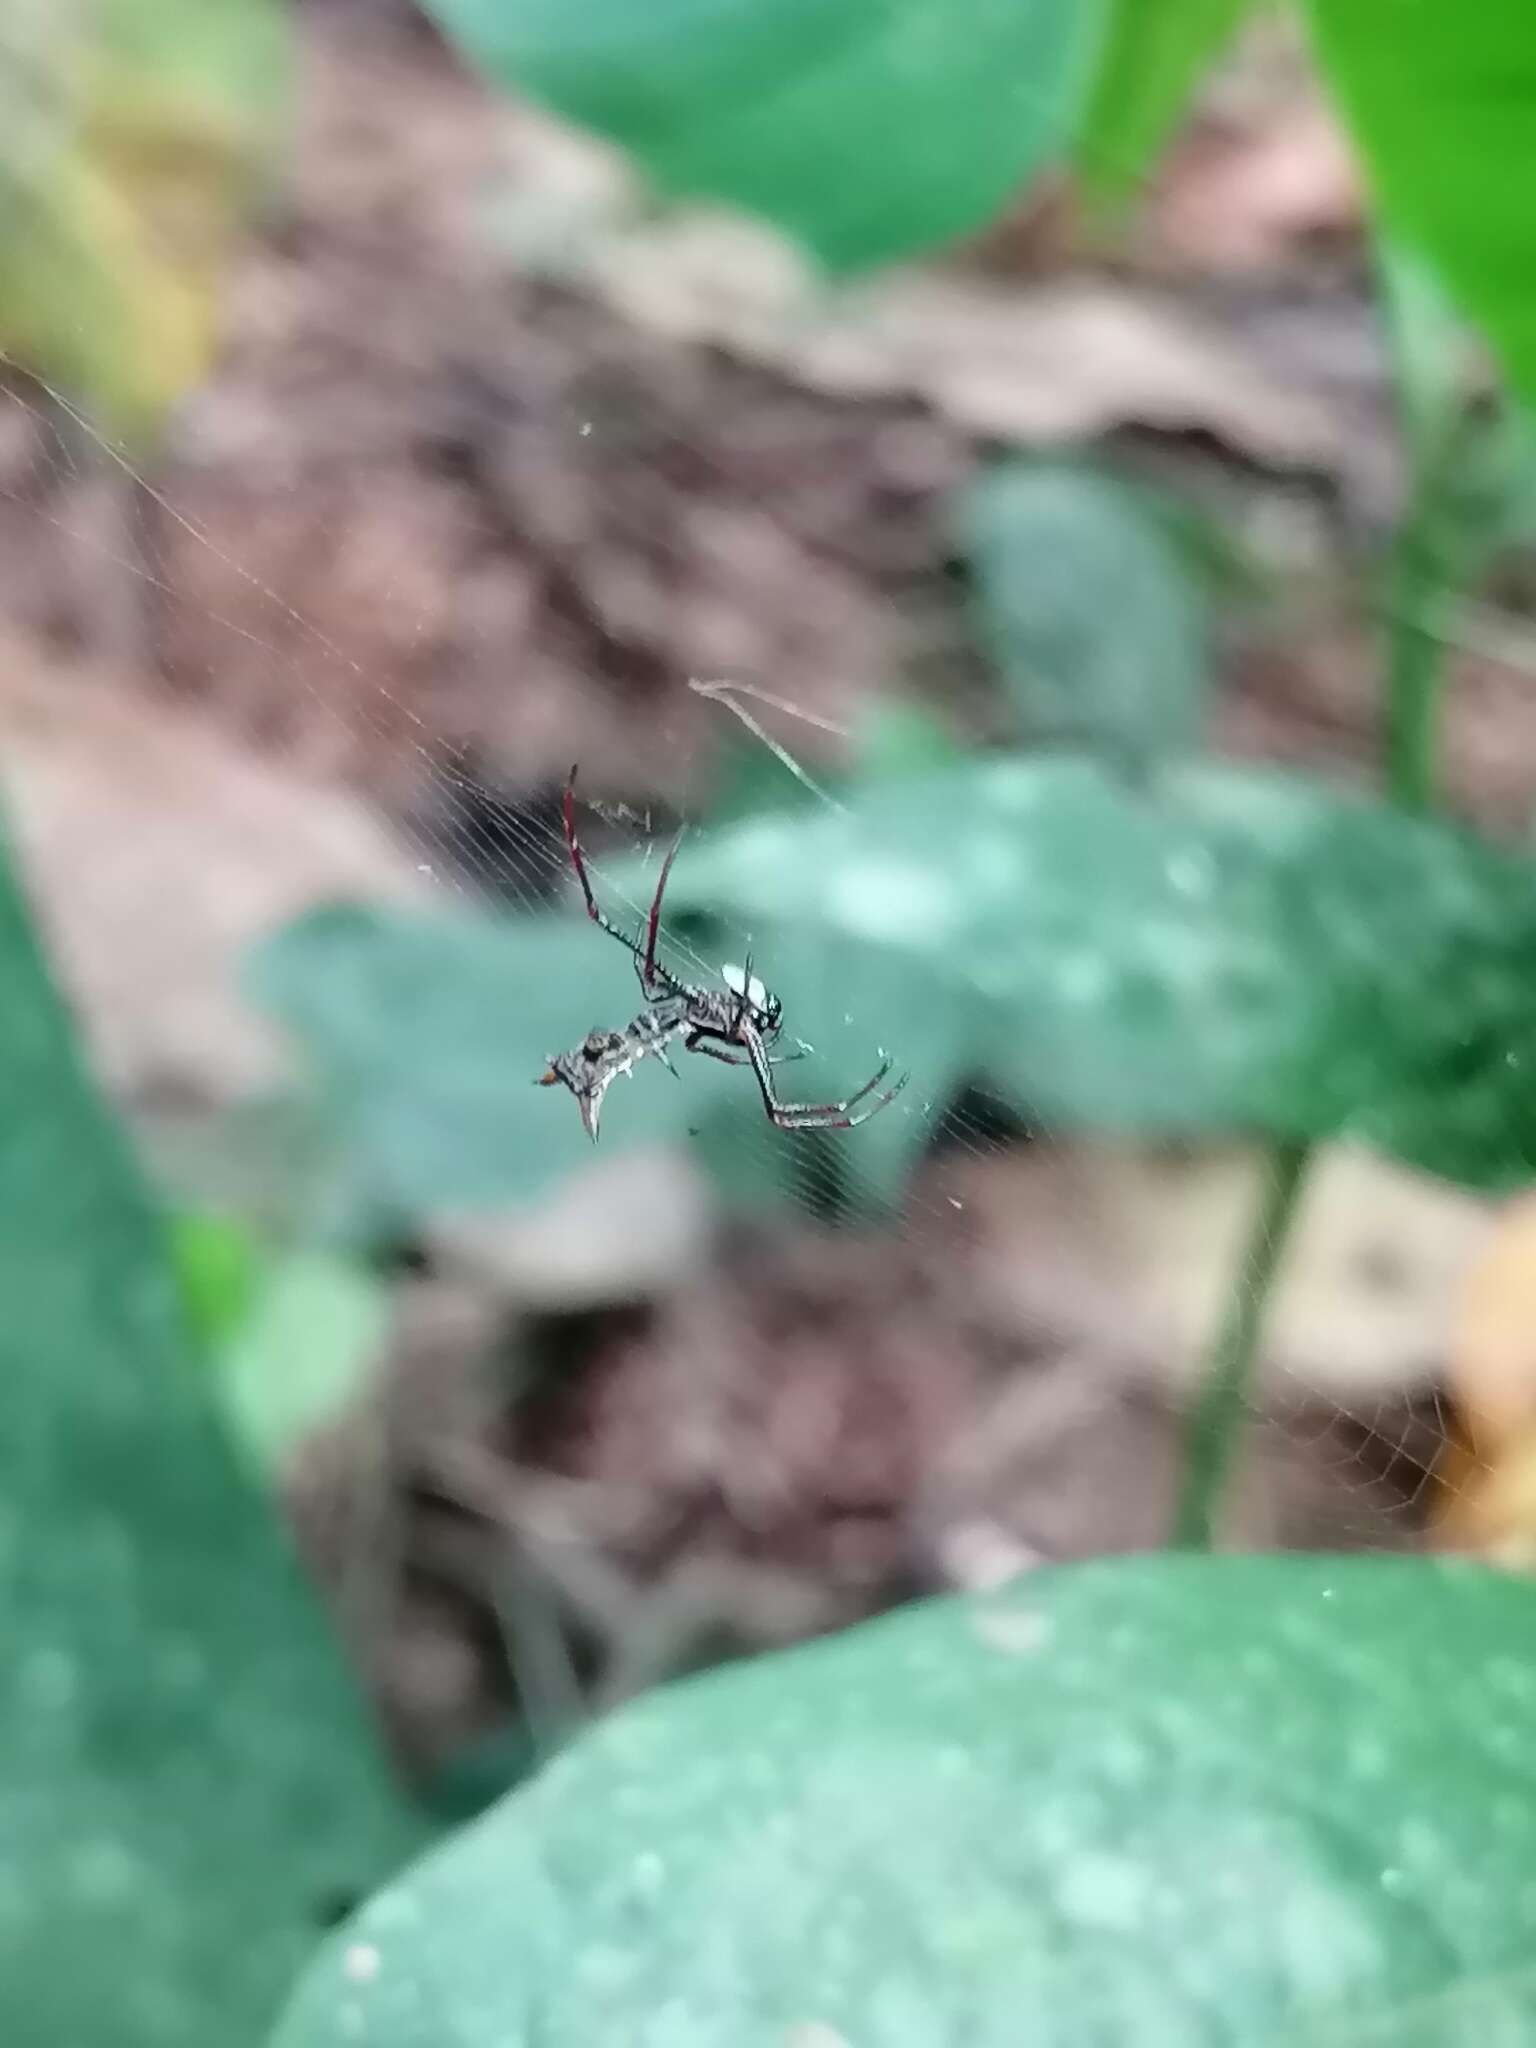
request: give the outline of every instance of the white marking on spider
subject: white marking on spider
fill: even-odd
[[[762,1009],[768,1005],[769,993],[764,983],[754,975],[748,978],[742,965],[724,964],[720,970],[721,978],[727,988],[735,995],[745,995],[747,1001],[755,1008]]]

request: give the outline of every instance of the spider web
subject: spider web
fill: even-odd
[[[675,821],[703,823],[732,774],[767,800],[837,807],[840,771],[881,701],[927,704],[969,745],[995,739],[995,696],[931,508],[975,461],[975,433],[907,388],[846,396],[795,381],[783,356],[721,361],[717,333],[674,338],[634,322],[617,268],[599,290],[483,270],[485,222],[457,219],[434,278],[421,253],[463,191],[430,192],[401,240],[414,297],[402,307],[387,225],[311,221],[329,254],[258,253],[237,299],[238,349],[153,460],[118,452],[61,396],[17,381],[6,394],[6,504],[15,571],[15,631],[108,648],[116,678],[70,685],[76,711],[135,671],[144,710],[300,787],[350,791],[396,851],[355,865],[413,916],[564,916],[586,947],[553,997],[567,1022],[548,1054],[634,1014],[611,994],[619,949],[580,919],[557,803],[569,759],[582,760],[583,834],[603,907],[636,930]],[[416,1416],[412,1474],[504,1539],[495,1570],[553,1575],[588,1633],[611,1638],[592,1696],[613,1697],[732,1636],[768,1641],[830,1624],[915,1584],[974,1583],[1026,1563],[1160,1541],[1178,1469],[1180,1397],[1199,1364],[1256,1197],[1255,1159],[1228,1146],[1172,1152],[1028,1126],[981,1074],[942,1089],[903,1039],[904,991],[876,1002],[851,973],[796,1097],[848,1094],[887,1052],[913,1079],[881,1121],[906,1135],[913,1161],[891,1214],[860,1201],[857,1161],[881,1129],[788,1141],[759,1115],[730,1121],[730,1157],[701,1163],[685,1132],[649,1149],[629,1140],[644,1092],[674,1085],[649,1061],[604,1110],[603,1145],[509,1225],[525,1323],[603,1322],[582,1397],[529,1401],[513,1485],[484,1430]],[[1344,1156],[1322,1164],[1279,1303],[1230,1534],[1252,1543],[1413,1542],[1446,1432],[1425,1347],[1485,1226],[1477,1206]],[[11,773],[24,848],[106,1072],[141,1121],[180,1076],[218,1074],[230,1014],[249,1010],[223,904],[207,919],[214,998],[125,1047],[71,891],[91,864],[129,866],[127,888],[160,904],[160,948],[173,951],[201,921],[185,835],[127,848],[38,789],[67,772],[21,746]],[[505,1589],[490,1602],[524,1692],[553,1724],[587,1682],[581,1657],[542,1636],[539,1604]],[[678,974],[717,987],[722,962],[745,960],[773,988],[778,932],[729,927],[711,951],[692,922],[664,919],[664,956]],[[635,1324],[628,1242],[669,1202],[694,1219]],[[620,1278],[558,1308],[537,1266],[602,1233]],[[673,1543],[632,1627],[639,1556],[689,1514],[708,1523],[698,1546]],[[798,1147],[786,1201],[736,1219],[731,1184],[783,1185],[785,1146]],[[465,88],[438,84],[424,119],[462,120]],[[555,1092],[532,1099],[553,1130],[576,1106]],[[238,877],[210,854],[207,890],[239,893]]]

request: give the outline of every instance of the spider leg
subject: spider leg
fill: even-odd
[[[699,1053],[728,1065],[737,1066],[748,1063],[743,1059],[737,1058],[721,1044],[712,1042],[701,1036],[692,1036],[684,1041],[686,1050]]]
[[[640,961],[640,977],[649,994],[654,994],[658,986],[667,987],[673,979],[663,969],[659,969],[655,956],[662,899],[672,866],[683,839],[685,828],[680,828],[664,859],[648,916],[646,946]]]
[[[825,1128],[850,1129],[866,1122],[899,1094],[910,1076],[904,1073],[861,1112],[855,1113],[856,1106],[870,1096],[890,1074],[892,1062],[885,1058],[873,1076],[854,1094],[840,1102],[825,1104],[785,1103],[777,1099],[772,1080],[772,1064],[760,1034],[748,1023],[739,1028],[741,1041],[747,1051],[763,1098],[766,1114],[777,1127],[787,1130]]]
[[[744,958],[741,975],[741,987],[736,996],[731,1028],[732,1036],[738,1036],[747,1013],[750,1000],[750,991],[753,985],[752,954],[749,946]]]
[[[727,1049],[731,1041],[714,1041],[704,1033],[692,1032],[684,1039],[684,1050],[698,1052],[726,1064],[738,1067],[753,1064],[749,1054]],[[794,1052],[768,1056],[770,1066],[775,1066],[804,1057],[811,1048],[802,1045]]]
[[[663,863],[647,921],[647,941],[644,947],[607,917],[596,900],[576,827],[575,790],[578,764],[572,765],[563,794],[562,817],[571,862],[580,886],[588,916],[598,927],[625,946],[634,956],[641,985],[648,998],[680,992],[682,984],[654,959],[662,897],[682,835],[680,831]]]
[[[563,795],[562,812],[565,835],[573,867],[582,891],[588,916],[592,921],[639,957],[642,951],[635,941],[609,920],[597,904],[577,832],[575,810],[575,791],[577,765],[573,763]]]

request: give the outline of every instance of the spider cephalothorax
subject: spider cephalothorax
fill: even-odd
[[[760,979],[750,973],[750,967],[726,964],[719,970],[729,995],[743,1002],[747,1021],[766,1038],[776,1036],[781,1028],[782,1004],[778,996],[767,989]]]
[[[853,1128],[875,1114],[898,1094],[909,1078],[903,1073],[883,1093],[875,1094],[892,1070],[887,1058],[870,1080],[845,1100],[822,1104],[781,1102],[773,1082],[773,1066],[800,1056],[801,1049],[783,1056],[773,1053],[782,1028],[782,1003],[751,971],[751,962],[722,969],[723,988],[702,988],[679,979],[655,957],[662,899],[682,835],[674,840],[664,860],[647,919],[644,946],[609,920],[596,903],[576,830],[575,809],[576,767],[572,767],[564,793],[563,816],[568,849],[590,919],[631,952],[648,1007],[621,1031],[593,1030],[575,1050],[551,1057],[539,1085],[565,1084],[577,1098],[585,1129],[596,1140],[603,1096],[612,1081],[651,1054],[670,1064],[671,1043],[733,1065],[751,1065],[768,1116],[780,1129]]]

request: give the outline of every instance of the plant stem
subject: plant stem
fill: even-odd
[[[1427,811],[1435,805],[1440,706],[1446,667],[1445,649],[1433,630],[1435,606],[1471,557],[1471,541],[1458,531],[1454,494],[1458,455],[1454,447],[1443,466],[1420,459],[1410,505],[1395,536],[1387,583],[1384,780],[1389,801],[1408,811]],[[1297,1209],[1313,1150],[1306,1141],[1281,1140],[1268,1147],[1259,1208],[1188,1418],[1173,1532],[1175,1546],[1210,1549],[1225,1485],[1234,1462],[1257,1358],[1267,1301]]]
[[[1427,624],[1445,585],[1427,527],[1430,507],[1424,502],[1434,486],[1421,486],[1421,503],[1409,515],[1395,540],[1387,581],[1386,748],[1385,776],[1389,797],[1405,809],[1429,810],[1435,801],[1439,714],[1445,668],[1444,650]]]
[[[1175,1512],[1172,1542],[1180,1548],[1210,1549],[1219,1504],[1236,1452],[1269,1293],[1296,1212],[1312,1149],[1306,1141],[1279,1141],[1268,1149],[1259,1205],[1218,1333],[1203,1370],[1200,1388],[1188,1418],[1179,1494]]]

